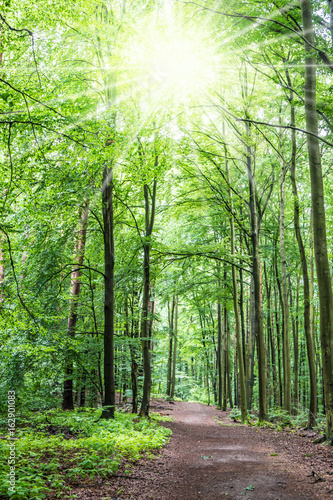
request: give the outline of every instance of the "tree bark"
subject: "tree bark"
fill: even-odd
[[[258,350],[258,367],[259,389],[259,422],[267,421],[267,401],[266,378],[265,342],[264,338],[263,318],[261,298],[260,275],[259,239],[259,234],[258,219],[256,205],[256,191],[255,180],[252,168],[252,152],[250,146],[246,146],[246,158],[250,197],[249,201],[251,225],[252,259],[252,271],[254,286],[255,327]],[[250,128],[248,124],[247,129],[247,134],[250,135]]]
[[[304,329],[306,341],[308,362],[309,366],[310,388],[310,398],[308,424],[309,429],[314,427],[317,411],[317,386],[315,364],[315,349],[313,332],[311,329],[311,304],[309,276],[305,248],[300,227],[300,206],[296,178],[296,132],[293,128],[291,132],[292,144],[292,151],[290,167],[290,176],[292,187],[294,203],[294,228],[301,260],[302,275],[303,281],[304,307]],[[293,94],[291,91],[289,97],[291,120],[291,126],[295,128],[295,108],[292,104]],[[289,86],[291,87],[291,79],[287,70],[286,75]]]
[[[253,276],[251,276],[251,280],[249,288],[250,290],[250,294],[247,305],[248,324],[247,345],[246,379],[247,408],[249,411],[251,410],[253,393],[254,377],[254,367],[255,345],[256,338],[255,325],[255,318],[254,295],[254,289]]]
[[[233,262],[232,267],[233,299],[235,325],[235,329],[237,352],[239,375],[240,398],[241,414],[241,419],[242,423],[247,422],[248,418],[247,411],[246,388],[242,341],[241,334],[241,329],[239,308],[238,301],[238,292],[236,272],[236,268]],[[230,229],[231,235],[230,239],[231,247],[231,255],[234,262],[235,258],[235,230],[233,218],[231,214],[230,221]],[[233,212],[233,205],[232,192],[230,189],[230,202],[231,212]],[[226,159],[226,168],[229,178],[228,163]],[[225,157],[227,158],[226,151],[225,152]],[[230,178],[229,183],[230,185]]]
[[[222,379],[223,379],[222,374],[222,307],[220,298],[218,298],[217,306],[218,326],[217,352],[217,362],[218,384],[218,408],[222,410],[222,396],[223,392]],[[219,275],[218,284],[218,289],[221,290],[220,271],[220,267],[218,264],[218,277]]]
[[[283,370],[284,376],[283,380],[284,384],[284,392],[283,407],[290,415],[291,411],[291,359],[290,350],[289,327],[289,316],[288,293],[287,283],[286,262],[285,246],[284,227],[284,221],[285,217],[284,213],[285,197],[285,177],[286,171],[282,157],[282,139],[280,133],[279,142],[281,174],[280,195],[280,246],[281,268],[281,303],[283,318],[283,329],[282,333],[283,347]]]
[[[171,392],[170,395],[171,399],[175,398],[174,397],[175,388],[176,380],[176,369],[177,347],[177,340],[178,318],[178,298],[176,295],[173,299],[174,305],[174,321],[173,336],[174,340],[173,353],[172,374]]]
[[[229,342],[227,326],[227,310],[224,306],[223,311],[223,368],[223,379],[222,410],[225,411],[227,410],[228,384],[229,374]]]
[[[325,397],[326,419],[326,437],[328,442],[333,443],[333,303],[332,288],[327,248],[325,209],[322,168],[318,136],[318,120],[316,108],[316,60],[313,56],[311,47],[315,44],[312,17],[311,0],[301,0],[301,6],[305,54],[305,82],[304,86],[305,96],[305,112],[310,173],[311,185],[311,197],[313,220],[314,242],[316,269],[319,295],[320,313],[320,333]]]
[[[270,356],[271,360],[272,378],[272,388],[274,405],[278,405],[277,377],[276,370],[276,364],[275,347],[273,330],[272,323],[271,298],[271,282],[268,278],[268,275],[266,267],[266,262],[264,262],[264,275],[266,288],[267,310],[267,328],[268,344],[269,348],[268,349]]]
[[[84,407],[85,406],[86,398],[86,372],[84,369],[82,373],[81,383],[80,396],[79,405],[80,407]]]
[[[104,297],[104,390],[105,388],[103,407],[102,418],[114,418],[115,406],[115,390],[114,367],[114,245],[113,222],[113,168],[106,165],[103,172],[102,191],[103,217],[104,229],[104,264],[105,262],[104,277],[105,290]]]
[[[226,351],[226,368],[227,384],[228,392],[227,390],[230,406],[231,410],[232,409],[234,405],[233,401],[231,385],[231,372],[229,358],[230,333],[229,323],[228,318],[227,309],[225,306],[225,320],[226,324],[227,344],[228,348]]]
[[[171,310],[170,308],[170,304],[168,301],[168,312],[169,334],[169,346],[168,355],[167,376],[167,382],[166,395],[170,397],[171,393],[172,368],[173,343],[174,313],[174,299],[173,297],[171,304]]]
[[[4,263],[5,261],[3,252],[1,246],[0,249],[0,303],[3,303],[4,301],[4,289],[5,271],[5,267]],[[0,240],[0,244],[2,244],[2,237]]]
[[[274,287],[274,295],[275,315],[276,335],[277,343],[277,347],[278,369],[278,388],[279,386],[278,395],[278,404],[281,408],[282,406],[283,396],[282,373],[281,365],[280,344],[280,328],[278,308],[277,294],[276,287]],[[279,282],[278,277],[276,274],[276,279],[278,290],[279,292]]]
[[[69,342],[74,338],[76,329],[78,304],[80,293],[82,272],[80,267],[83,264],[86,238],[86,231],[88,216],[88,205],[86,201],[83,206],[81,220],[81,225],[80,230],[76,236],[74,255],[77,261],[77,265],[73,267],[71,275],[71,284],[68,321],[67,322],[67,334]],[[65,352],[65,378],[63,388],[63,399],[62,406],[64,410],[74,410],[73,385],[73,352],[70,345]]]
[[[125,328],[125,334],[129,340],[129,346],[131,361],[131,377],[132,399],[132,413],[138,413],[138,400],[137,377],[137,371],[138,365],[136,361],[136,351],[135,346],[133,341],[136,337],[134,314],[135,293],[133,293],[131,304],[131,322],[132,326],[130,331],[129,323],[128,302],[128,298],[126,298],[125,303],[125,315],[126,319]]]
[[[293,404],[293,414],[298,415],[299,394],[299,319],[298,315],[299,305],[299,297],[300,277],[297,272],[296,295],[296,313],[293,313],[292,322],[293,335],[294,353],[294,364],[293,368],[294,374],[294,381]],[[289,281],[290,303],[290,311],[293,307],[293,303],[292,286],[290,275],[289,276]]]
[[[330,22],[329,24],[331,36],[332,45],[333,43],[333,0],[328,0],[329,11],[330,17]]]
[[[143,358],[144,377],[143,392],[143,396],[140,411],[140,416],[148,416],[149,412],[151,387],[151,369],[149,345],[149,323],[148,310],[150,291],[150,255],[151,243],[150,239],[152,234],[154,222],[155,214],[156,194],[157,182],[155,178],[153,185],[153,189],[151,197],[152,206],[150,211],[149,196],[149,189],[147,184],[144,185],[145,213],[145,241],[143,246],[144,254],[144,260],[143,299],[141,325],[141,334]],[[155,165],[158,165],[158,156],[155,159]]]

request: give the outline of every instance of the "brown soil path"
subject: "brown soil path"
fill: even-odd
[[[168,445],[151,461],[143,460],[131,468],[132,479],[115,478],[96,488],[89,488],[92,496],[87,496],[87,489],[82,497],[79,491],[74,491],[79,499],[138,500],[152,499],[157,500],[216,500],[220,499],[241,500],[290,500],[302,498],[304,500],[322,500],[333,499],[333,459],[332,450],[319,445],[314,445],[309,437],[304,437],[286,432],[279,432],[234,424],[226,414],[214,408],[196,403],[176,402],[172,404],[160,400],[154,402],[153,410],[172,415],[173,422],[164,424],[172,429],[173,435]],[[314,483],[315,478],[311,476],[312,470],[319,473],[324,480]]]

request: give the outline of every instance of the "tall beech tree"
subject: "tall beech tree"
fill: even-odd
[[[178,323],[178,298],[176,295],[173,299],[174,305],[174,317],[173,336],[174,340],[173,345],[173,353],[172,368],[171,387],[170,396],[172,400],[174,398],[176,382],[176,372],[177,350],[177,345]]]
[[[310,319],[310,289],[308,267],[306,253],[300,226],[300,203],[297,186],[296,177],[296,152],[297,150],[295,124],[295,108],[293,104],[293,94],[291,90],[288,97],[290,108],[290,121],[292,128],[291,132],[292,146],[290,166],[290,176],[294,201],[294,227],[299,251],[301,260],[301,265],[303,281],[304,305],[304,329],[306,341],[309,367],[310,385],[310,397],[308,427],[311,428],[315,425],[315,420],[317,412],[317,383],[315,365],[315,349],[313,333],[311,328]],[[291,88],[291,82],[288,70],[287,69],[286,74],[288,82]]]
[[[283,402],[284,409],[289,413],[291,413],[291,368],[290,345],[289,326],[289,308],[287,282],[287,265],[285,247],[285,183],[287,168],[284,163],[283,156],[282,139],[282,135],[280,131],[279,138],[280,166],[281,170],[280,185],[280,232],[279,230],[280,242],[281,270],[281,302],[283,322],[282,323],[282,332],[283,352],[284,392],[283,390],[284,397]]]
[[[243,349],[241,333],[241,328],[238,298],[238,287],[236,271],[236,267],[233,261],[232,268],[233,301],[235,324],[235,333],[237,349],[237,354],[239,374],[240,397],[241,415],[241,419],[244,424],[248,419],[247,410],[246,386],[244,361],[243,354]],[[232,215],[230,218],[230,233],[231,255],[234,260],[235,258],[236,251],[235,248],[235,224]],[[224,148],[226,167],[229,185],[231,185],[228,164],[227,153],[227,149],[225,146]],[[230,188],[230,205],[231,213],[234,213],[233,200],[233,193]]]
[[[88,209],[88,202],[84,202],[83,206],[79,231],[76,232],[75,241],[74,256],[77,261],[72,270],[71,277],[71,284],[69,310],[67,328],[67,333],[70,339],[74,338],[76,328],[78,312],[78,304],[80,296],[82,269],[84,258],[86,239],[86,234],[89,210]],[[63,394],[63,403],[62,405],[64,410],[71,410],[74,408],[73,395],[73,352],[70,345],[65,352],[65,376]]]
[[[115,260],[114,253],[114,233],[113,210],[113,167],[105,164],[103,175],[102,187],[103,219],[104,255],[104,336],[104,385],[105,389],[104,398],[104,407],[102,415],[105,418],[114,418],[115,406],[115,392],[114,369],[114,264]]]
[[[143,393],[140,411],[140,415],[144,416],[148,416],[149,412],[151,389],[152,380],[151,375],[151,365],[149,345],[150,345],[149,336],[149,326],[150,322],[149,313],[149,301],[151,289],[150,272],[150,261],[151,239],[154,225],[156,204],[157,188],[157,178],[153,180],[152,192],[147,184],[143,186],[145,206],[145,228],[143,248],[144,253],[143,270],[143,298],[142,307],[141,330],[144,374]],[[158,157],[156,154],[155,161],[155,167],[158,167]]]
[[[322,166],[319,142],[318,119],[316,105],[316,60],[313,56],[313,48],[315,43],[312,16],[312,6],[310,0],[301,0],[305,57],[305,81],[304,88],[306,125],[311,184],[311,197],[313,220],[314,244],[320,308],[320,331],[325,393],[326,428],[326,438],[328,442],[333,443],[333,301],[331,277],[327,248],[326,224]]]
[[[166,392],[167,396],[171,397],[172,380],[173,358],[173,354],[174,350],[173,346],[174,338],[174,332],[175,310],[175,297],[173,296],[171,301],[168,300],[168,316],[169,338],[168,358],[167,371],[167,375]]]

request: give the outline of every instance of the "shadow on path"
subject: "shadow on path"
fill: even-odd
[[[290,500],[302,498],[304,500],[327,499],[327,493],[322,493],[322,484],[311,484],[307,470],[300,469],[296,463],[291,463],[280,454],[276,455],[270,445],[263,444],[258,438],[259,429],[231,423],[230,419],[224,419],[225,425],[218,424],[216,420],[221,418],[222,412],[213,407],[209,407],[196,403],[177,402],[172,404],[159,402],[167,411],[161,413],[169,413],[174,421],[168,425],[174,433],[169,444],[164,448],[159,457],[150,464],[145,463],[144,473],[146,481],[129,488],[128,495],[120,498],[167,500],[197,500],[201,499],[214,500],[220,499],[241,500]]]

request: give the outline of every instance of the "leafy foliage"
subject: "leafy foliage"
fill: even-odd
[[[150,419],[138,419],[133,415],[126,413],[117,413],[115,420],[100,420],[100,410],[85,408],[71,413],[55,410],[33,413],[27,413],[18,416],[19,426],[16,431],[16,492],[9,498],[18,499],[40,500],[47,497],[47,492],[58,492],[59,498],[70,498],[70,483],[80,478],[111,477],[123,459],[137,461],[143,454],[165,445],[172,431],[157,424],[164,418],[154,414]],[[9,485],[6,467],[9,452],[7,440],[1,440],[1,487],[0,494],[6,497]],[[7,420],[3,419],[2,430],[6,431],[4,424]]]

